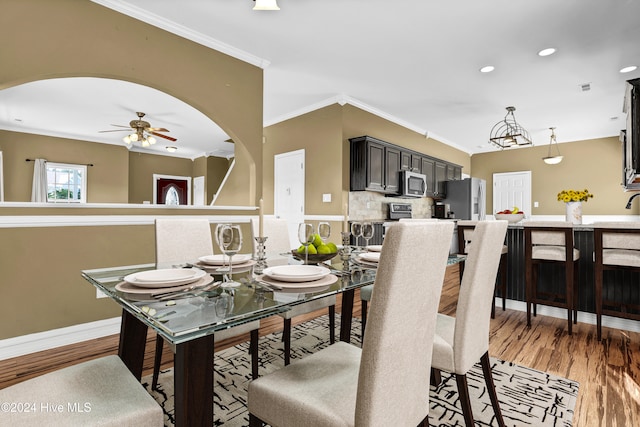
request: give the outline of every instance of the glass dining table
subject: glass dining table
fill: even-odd
[[[122,312],[118,354],[136,378],[141,379],[148,329],[151,328],[175,348],[174,363],[174,388],[175,426],[213,426],[213,406],[214,334],[218,331],[265,318],[290,310],[294,305],[335,294],[341,294],[341,305],[340,340],[350,342],[354,297],[355,289],[374,283],[376,267],[369,265],[359,265],[348,259],[342,260],[337,256],[334,264],[326,265],[330,270],[322,288],[284,287],[278,288],[254,273],[253,268],[234,270],[234,280],[240,284],[232,289],[214,281],[220,278],[212,268],[204,286],[164,297],[147,292],[128,292],[123,286],[125,277],[160,268],[155,264],[136,265],[86,270],[80,272],[86,280],[122,307]],[[449,265],[458,262],[464,258],[453,255],[449,259]],[[288,263],[297,263],[291,259]]]

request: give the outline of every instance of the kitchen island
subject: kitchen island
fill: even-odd
[[[574,247],[581,251],[577,269],[577,310],[582,312],[595,313],[594,248],[594,229],[593,224],[574,225]],[[509,224],[507,232],[506,243],[509,249],[508,256],[507,299],[525,302],[525,266],[524,225],[521,223]],[[605,286],[603,290],[605,299],[613,299],[626,302],[627,307],[640,307],[640,289],[637,285],[639,280],[637,272],[622,271],[606,272],[604,279]],[[563,270],[555,266],[545,265],[540,268],[539,279],[539,289],[555,293],[564,293],[565,286]]]

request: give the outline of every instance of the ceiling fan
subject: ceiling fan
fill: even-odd
[[[132,142],[140,142],[143,147],[147,147],[151,145],[155,144],[156,140],[152,135],[166,139],[174,142],[178,139],[159,133],[160,132],[169,132],[169,129],[151,127],[149,122],[142,120],[145,115],[143,112],[137,112],[138,119],[130,121],[129,126],[112,124],[112,126],[120,127],[125,129],[119,129],[99,131],[100,133],[126,131],[134,131],[129,135],[125,136],[123,140],[129,147]]]

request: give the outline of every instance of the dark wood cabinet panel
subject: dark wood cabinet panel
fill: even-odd
[[[627,115],[626,120],[626,130],[622,133],[621,138],[623,145],[623,184],[626,189],[635,190],[640,190],[640,78],[627,81],[627,85],[624,102],[624,108]]]
[[[361,191],[365,190],[379,192],[387,194],[398,194],[400,190],[400,170],[410,170],[424,174],[427,178],[427,197],[444,198],[444,182],[448,179],[461,179],[461,166],[453,164],[410,150],[367,136],[362,136],[350,139],[350,191]]]
[[[374,191],[384,191],[385,187],[385,147],[380,144],[369,142],[367,149],[367,165],[366,169],[367,173],[366,188]]]
[[[384,178],[385,182],[384,187],[385,192],[390,193],[398,193],[400,189],[400,183],[401,157],[401,151],[391,147],[385,147],[385,159],[384,172],[385,176]]]

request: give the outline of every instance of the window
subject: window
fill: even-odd
[[[86,177],[87,169],[86,165],[78,165],[47,162],[47,202],[54,203],[86,203]]]

